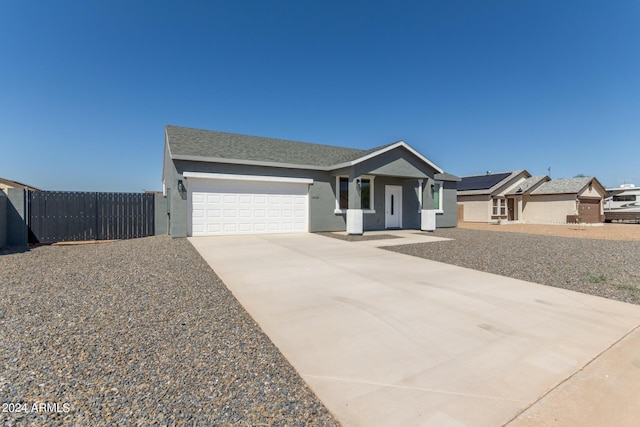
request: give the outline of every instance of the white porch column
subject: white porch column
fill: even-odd
[[[421,212],[421,231],[435,231],[436,227],[436,210],[432,209],[423,209]]]
[[[363,235],[363,209],[347,209],[346,218],[346,228],[347,234]]]

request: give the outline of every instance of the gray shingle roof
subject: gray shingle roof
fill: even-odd
[[[531,195],[554,194],[577,194],[592,181],[595,177],[580,177],[582,178],[557,179],[549,181],[541,185],[530,193]]]
[[[225,159],[289,164],[326,167],[352,161],[393,144],[388,144],[368,150],[364,150],[342,147],[285,140],[189,128],[167,125],[166,130],[171,154],[173,158],[179,158],[185,156],[193,158],[221,158]]]
[[[451,174],[444,172],[442,173],[438,173],[434,175],[434,180],[451,181],[457,182],[461,181],[461,178]]]
[[[551,179],[545,175],[543,176],[533,176],[526,179],[511,191],[505,194],[510,195],[525,194],[533,187],[534,187],[542,181],[546,179],[547,180]]]

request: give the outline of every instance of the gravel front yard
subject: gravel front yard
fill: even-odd
[[[581,292],[636,304],[640,304],[640,241],[603,240],[528,234],[512,232],[490,231],[458,228],[456,229],[439,229],[434,232],[434,236],[451,238],[455,240],[411,245],[394,246],[385,248],[397,252],[542,284]]]
[[[187,241],[163,236],[119,242],[77,246],[44,246],[22,253],[0,255],[0,329],[0,403],[3,409],[22,412],[0,412],[0,425],[99,425],[334,426],[339,425],[291,366]]]

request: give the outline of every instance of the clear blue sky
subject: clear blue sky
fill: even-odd
[[[362,1],[66,1],[0,0],[0,176],[51,190],[134,191],[161,189],[164,126],[168,124],[366,149],[402,139],[450,173],[461,175],[526,168],[533,175],[545,174],[550,165],[552,178],[594,175],[606,186],[617,186],[625,180],[640,185],[640,1],[616,1]]]

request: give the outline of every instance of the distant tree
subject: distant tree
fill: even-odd
[[[582,178],[587,177],[587,176],[581,173],[576,175],[575,174],[574,178]]]

